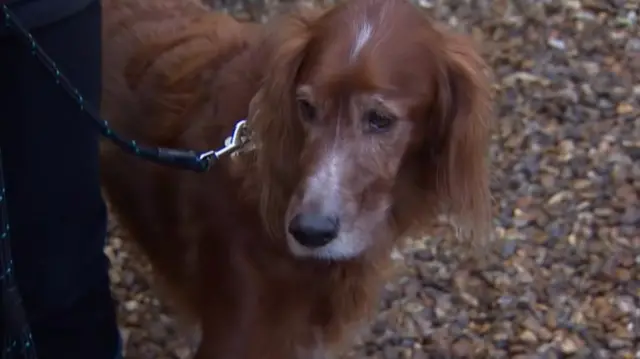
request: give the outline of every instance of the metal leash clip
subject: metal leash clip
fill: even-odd
[[[226,138],[224,143],[224,147],[218,150],[214,150],[205,152],[200,155],[200,160],[204,160],[208,158],[211,160],[211,156],[215,157],[212,162],[214,162],[224,156],[228,154],[232,156],[236,154],[238,150],[242,148],[248,141],[248,134],[246,120],[242,120],[237,122],[233,131],[232,135]]]

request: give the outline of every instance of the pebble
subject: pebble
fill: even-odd
[[[566,355],[570,355],[575,353],[578,351],[578,347],[576,343],[572,340],[570,339],[566,339],[561,342],[561,343],[560,347],[562,351],[562,353]]]

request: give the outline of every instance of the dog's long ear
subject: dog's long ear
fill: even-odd
[[[304,139],[303,129],[299,120],[296,98],[296,81],[313,35],[312,27],[313,21],[319,16],[320,12],[299,10],[280,19],[274,20],[266,35],[258,53],[262,58],[256,58],[255,62],[263,62],[265,74],[261,88],[253,99],[249,111],[249,126],[254,135],[255,153],[254,164],[257,174],[255,185],[258,189],[265,225],[277,235],[282,229],[280,217],[284,215],[289,198],[300,175],[300,165],[295,157],[300,154]]]
[[[489,170],[488,155],[490,140],[490,119],[491,115],[489,81],[485,73],[486,67],[483,60],[475,50],[472,43],[463,37],[434,29],[430,24],[418,40],[416,49],[422,51],[430,76],[426,78],[432,89],[425,101],[425,108],[416,118],[417,150],[407,154],[397,188],[395,218],[401,231],[409,230],[409,235],[419,235],[430,228],[429,220],[444,209],[461,234],[472,238],[474,243],[481,243],[491,235],[491,198],[489,190]]]
[[[442,43],[444,56],[438,74],[437,101],[434,110],[443,131],[440,139],[444,140],[436,157],[436,169],[437,175],[436,190],[443,203],[451,213],[459,229],[476,240],[490,239],[492,226],[491,211],[489,148],[491,135],[491,98],[486,64],[475,49],[473,43],[468,39],[459,35],[445,34]]]

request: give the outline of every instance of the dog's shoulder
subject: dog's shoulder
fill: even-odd
[[[105,76],[105,88],[117,102],[134,101],[138,112],[155,119],[152,127],[163,133],[178,133],[179,119],[183,114],[206,100],[207,91],[217,70],[247,46],[249,25],[238,22],[231,16],[214,11],[196,0],[106,0],[103,4],[103,65]],[[123,95],[134,99],[122,99]]]

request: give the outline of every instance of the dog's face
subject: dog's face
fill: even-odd
[[[292,197],[285,218],[288,242],[295,255],[335,259],[355,257],[360,254],[376,240],[390,235],[389,221],[392,202],[392,191],[403,156],[409,144],[413,127],[408,106],[402,101],[411,101],[400,92],[376,87],[360,87],[361,82],[331,83],[331,73],[327,78],[315,71],[297,91],[299,114],[305,133],[305,142],[301,155],[302,179]]]
[[[348,28],[352,32],[321,31],[308,47],[306,60],[301,68],[295,93],[298,120],[303,128],[305,141],[300,156],[302,177],[291,199],[285,218],[289,246],[295,255],[334,259],[351,258],[359,255],[374,243],[391,236],[390,212],[393,202],[393,188],[404,156],[411,142],[417,118],[413,117],[424,97],[419,95],[426,87],[423,78],[412,78],[406,67],[398,66],[401,57],[387,52],[398,39],[391,36],[384,38],[383,25],[376,18],[368,19],[363,17],[360,23]]]
[[[387,244],[398,235],[399,216],[426,216],[443,201],[455,205],[457,198],[448,191],[466,191],[472,195],[461,200],[477,201],[473,194],[484,193],[485,164],[469,163],[484,157],[488,131],[472,111],[482,112],[477,98],[485,96],[475,83],[476,72],[482,71],[475,64],[453,52],[444,35],[435,29],[415,7],[403,1],[354,0],[307,22],[282,45],[278,59],[287,64],[279,74],[277,67],[271,77],[280,76],[280,86],[271,84],[271,91],[283,91],[286,97],[280,97],[283,107],[280,126],[289,126],[282,140],[291,143],[279,145],[279,156],[298,159],[287,166],[296,169],[296,180],[287,204],[283,223],[289,248],[295,256],[339,260],[355,258],[378,245]],[[473,49],[458,48],[454,49],[473,57]],[[469,171],[459,171],[451,166],[469,166]],[[462,180],[450,180],[453,175],[467,176]],[[473,185],[478,189],[455,188]],[[409,215],[409,206],[417,212]]]

